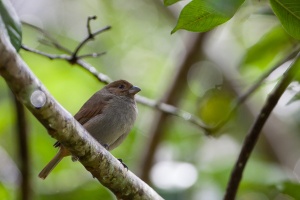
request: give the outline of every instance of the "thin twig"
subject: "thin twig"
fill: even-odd
[[[90,26],[90,22],[91,20],[95,20],[98,18],[95,16],[89,16],[87,20],[87,27],[88,35],[92,35],[91,29]]]
[[[23,44],[22,43],[21,48],[24,50],[37,54],[41,55],[48,58],[52,60],[54,59],[58,59],[65,60],[69,62],[70,59],[71,61],[71,57],[70,55],[60,54],[51,54],[47,53],[34,49],[31,48]]]
[[[95,77],[101,82],[107,84],[113,81],[111,79],[106,75],[98,72],[96,69],[96,68],[80,59],[78,59],[77,61],[76,59],[76,64],[80,66],[91,74]],[[75,64],[69,61],[72,59],[71,56],[67,55],[64,55],[50,54],[34,49],[31,48],[24,45],[23,45],[20,47],[24,50],[40,55],[46,57],[50,59],[59,59],[64,60],[72,64]]]
[[[167,114],[173,115],[181,118],[184,120],[189,122],[204,130],[207,135],[209,135],[210,132],[209,132],[211,128],[206,126],[203,121],[194,115],[169,104],[158,102],[154,100],[138,95],[136,95],[136,101],[141,104],[154,108]]]
[[[90,57],[94,58],[99,57],[106,54],[106,52],[99,52],[101,53],[96,53],[86,54],[78,56],[77,55],[77,59],[81,59]]]
[[[72,57],[73,59],[71,60],[77,61],[75,60],[79,58],[78,57],[77,55],[80,49],[89,41],[93,39],[94,39],[95,36],[103,32],[111,29],[111,26],[107,26],[105,27],[94,32],[95,33],[90,33],[90,30],[88,30],[89,33],[87,37],[82,41],[81,41],[75,49],[73,53],[72,52]],[[88,22],[90,21],[89,19]],[[89,26],[88,27],[89,29]]]
[[[42,34],[45,38],[46,39],[41,39],[39,40],[41,43],[46,45],[55,47],[55,48],[64,52],[68,54],[72,55],[72,59],[70,60],[74,61],[80,57],[82,57],[83,56],[78,56],[78,53],[81,48],[90,40],[94,39],[95,37],[103,32],[111,29],[111,26],[107,26],[98,30],[94,32],[91,32],[90,23],[91,20],[95,20],[96,18],[96,16],[91,16],[93,17],[88,17],[87,24],[87,30],[88,34],[87,37],[78,44],[74,51],[72,51],[67,48],[63,46],[53,37],[48,33],[42,29],[31,24],[24,22],[22,22],[23,24],[32,28],[36,30]],[[102,55],[100,52],[99,55]],[[89,56],[84,56],[87,57]]]
[[[285,73],[283,77],[276,87],[273,91],[268,97],[265,104],[261,110],[252,127],[246,137],[242,147],[241,151],[233,169],[230,179],[228,183],[226,193],[223,200],[231,200],[235,199],[236,194],[239,184],[241,180],[244,169],[257,141],[261,131],[264,125],[272,111],[276,105],[278,101],[290,83],[291,83],[297,72],[300,59],[300,51],[292,64],[291,64],[289,68]]]
[[[72,53],[72,51],[63,46],[55,41],[44,39],[39,39],[38,41],[42,44],[44,44],[46,46],[52,47],[65,53],[71,55]]]

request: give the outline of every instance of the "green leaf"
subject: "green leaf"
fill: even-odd
[[[285,29],[290,35],[297,39],[300,39],[300,1],[298,0],[270,0],[271,5],[274,12],[277,16]]]
[[[169,6],[173,4],[178,2],[179,1],[181,0],[164,0],[164,4],[165,6]]]
[[[181,12],[176,26],[171,33],[173,33],[180,29],[184,29],[189,31],[198,32],[205,32],[212,29],[217,26],[229,20],[235,13],[244,1],[245,0],[226,0],[228,1],[220,0],[213,0],[215,1],[207,0],[194,0],[186,5]]]
[[[288,53],[289,53],[296,41],[285,32],[281,26],[277,26],[264,35],[257,43],[248,49],[241,62],[239,66],[243,69],[252,68],[250,69],[256,68],[260,70],[264,70],[278,63]]]
[[[21,23],[12,5],[9,0],[0,0],[0,28],[1,30],[5,30],[7,32],[11,42],[17,51],[19,50],[21,46],[22,38]]]

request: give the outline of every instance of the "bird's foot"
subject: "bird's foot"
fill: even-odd
[[[124,163],[122,159],[118,159],[125,169],[128,171],[128,166]]]
[[[79,158],[75,156],[72,155],[71,158],[73,162],[75,162],[79,160]]]
[[[106,144],[101,145],[107,150],[109,150],[109,146],[110,145]]]

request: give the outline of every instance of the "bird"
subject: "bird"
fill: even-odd
[[[138,111],[135,99],[135,95],[142,90],[138,87],[133,85],[125,80],[118,80],[108,84],[89,98],[74,116],[74,117],[87,131],[93,137],[103,146],[109,151],[113,150],[121,144],[127,136],[132,128],[136,119]],[[71,154],[58,140],[54,145],[55,147],[59,147],[59,151],[54,157],[43,169],[38,175],[41,179],[45,179],[49,174],[62,159],[67,156],[71,156]]]

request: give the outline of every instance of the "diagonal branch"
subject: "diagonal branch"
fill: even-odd
[[[90,136],[80,124],[63,108],[55,100],[31,71],[26,64],[16,52],[4,32],[0,32],[0,74],[5,80],[12,91],[19,101],[25,105],[29,110],[46,128],[50,135],[62,143],[74,156],[78,157],[83,166],[91,173],[93,177],[98,179],[98,181],[108,188],[116,195],[118,199],[162,199],[156,192],[132,173],[124,169],[120,162],[115,158]]]
[[[223,200],[230,200],[235,199],[236,193],[240,182],[242,177],[243,171],[250,156],[251,152],[252,152],[257,141],[261,131],[269,116],[279,100],[282,95],[288,86],[292,81],[298,71],[298,69],[300,62],[300,51],[294,61],[286,72],[281,80],[273,91],[268,97],[265,104],[261,110],[252,127],[246,137],[242,147],[241,151],[233,169],[230,179],[228,183],[226,193]]]
[[[199,128],[205,131],[205,134],[209,135],[210,133],[211,128],[206,126],[202,120],[196,116],[190,113],[180,109],[172,105],[166,103],[158,102],[154,100],[138,95],[136,95],[136,101],[140,103],[141,104],[154,108],[166,114],[173,115],[178,117],[184,120],[193,124]]]

